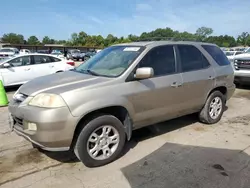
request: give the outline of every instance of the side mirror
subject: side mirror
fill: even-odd
[[[8,63],[4,63],[3,66],[3,68],[10,68],[12,66]]]
[[[149,67],[141,67],[143,68],[139,68],[136,70],[135,77],[137,79],[145,79],[150,78],[154,76],[154,72],[153,68]]]

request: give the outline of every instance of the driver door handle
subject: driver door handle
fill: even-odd
[[[216,78],[213,76],[209,76],[208,80],[214,80]]]
[[[182,85],[182,83],[174,82],[171,84],[171,87],[178,88],[176,87],[181,87]]]
[[[28,71],[30,70],[30,68],[26,68],[23,70]]]

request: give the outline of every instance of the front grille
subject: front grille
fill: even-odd
[[[250,70],[250,60],[235,60],[234,62],[234,66],[236,70],[245,69],[246,70]]]
[[[23,126],[23,119],[15,117],[13,117],[14,121],[14,123],[19,124],[17,125]]]

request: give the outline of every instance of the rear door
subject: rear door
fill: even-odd
[[[182,76],[183,81],[182,92],[183,93],[180,98],[180,102],[182,103],[182,114],[188,114],[200,110],[206,101],[207,95],[214,87],[215,83],[215,72],[213,66],[211,66],[209,62],[205,56],[197,46],[191,45],[177,45],[178,57],[180,64],[179,68]]]
[[[34,69],[33,69],[31,56],[27,55],[28,56],[23,56],[15,58],[7,62],[8,63],[12,66],[8,68],[1,68],[1,73],[3,77],[4,83],[5,86],[10,85],[17,85],[22,84],[34,78]]]
[[[51,56],[41,55],[33,55],[34,65],[33,64],[34,68],[34,71],[36,75],[36,77],[44,76],[50,74],[55,73],[55,67],[54,63],[50,57]]]

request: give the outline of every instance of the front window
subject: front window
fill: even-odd
[[[31,60],[30,56],[23,56],[21,57],[20,57],[13,59],[7,62],[12,66],[15,67],[29,65],[31,64]]]
[[[116,77],[122,74],[132,63],[139,55],[144,49],[144,47],[132,46],[112,46],[103,50],[95,55],[91,58],[85,63],[82,64],[75,69],[75,71],[85,73],[109,77]]]

